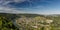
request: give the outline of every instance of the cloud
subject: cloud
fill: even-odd
[[[11,5],[7,5],[12,2],[21,3],[27,0],[0,0],[0,13],[25,13],[25,11],[20,11],[25,9],[21,8],[16,8],[8,7]]]
[[[49,1],[45,0],[0,0],[0,6],[4,6],[15,7],[20,7],[18,8],[25,7],[23,8],[28,7],[26,8],[31,7],[38,6],[46,4],[45,3],[45,2],[49,3]],[[25,3],[22,3],[23,2]],[[41,5],[41,3],[42,3],[42,4]]]
[[[14,8],[2,7],[0,7],[0,13],[16,13],[14,14],[19,13],[26,13],[23,11],[21,11]]]
[[[13,0],[7,1],[1,0],[0,3],[0,13],[16,13],[14,14],[21,13],[35,13],[37,12],[32,12],[36,9],[37,7],[37,9],[42,7],[43,6],[38,6],[35,8],[36,7],[30,8],[13,8],[9,7],[9,5],[8,4],[12,2],[20,3],[19,2],[21,3],[25,1],[26,0]]]
[[[27,0],[0,0],[0,5],[6,5],[12,2],[21,3]]]
[[[18,3],[19,1],[19,3],[22,2],[27,1],[25,0],[15,0],[13,1]]]
[[[46,9],[50,9],[50,5],[52,5],[52,3],[54,4],[55,2],[53,3],[54,0],[40,0],[39,2],[38,0],[0,0],[0,13],[36,13],[37,14],[39,13],[39,14],[49,14],[51,12],[47,13]],[[11,4],[8,4],[11,3]],[[56,13],[54,12],[54,13]],[[31,2],[31,3],[30,2]],[[30,4],[29,3],[30,3]],[[28,7],[29,6],[29,7]],[[31,7],[30,6],[31,6]],[[24,8],[23,8],[24,7]],[[27,8],[26,7],[27,7]],[[53,13],[53,12],[52,12]]]
[[[12,8],[8,7],[0,6],[0,13],[11,13],[15,14],[26,13],[30,13],[33,14],[35,12],[29,12],[28,9],[29,8],[17,8],[19,9],[15,8]],[[26,10],[28,11],[25,11]]]

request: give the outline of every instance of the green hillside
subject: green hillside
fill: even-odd
[[[0,13],[0,30],[60,30],[60,15],[56,15],[56,16],[55,15],[51,16],[51,15],[48,16],[49,15],[45,16],[45,15],[39,15],[39,14],[9,14],[9,13]],[[47,20],[53,20],[53,22],[49,24],[49,23],[46,23],[47,22]],[[18,21],[16,23],[18,26],[15,26],[14,23],[13,23],[14,21]],[[20,19],[20,18],[23,18],[23,19]],[[25,23],[28,22],[28,24]],[[28,21],[30,21],[29,23]],[[47,27],[46,25],[48,25]],[[27,20],[27,21],[26,21]],[[36,23],[37,23],[37,24]],[[20,24],[20,25],[19,25]],[[39,24],[39,25],[38,25]],[[42,26],[43,25],[43,26]],[[18,27],[19,26],[19,27]],[[36,28],[35,28],[36,27]]]

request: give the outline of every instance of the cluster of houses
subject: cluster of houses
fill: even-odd
[[[16,21],[16,22],[20,27],[23,27],[23,28],[30,27],[30,28],[32,27],[32,28],[39,29],[39,30],[43,28],[44,30],[50,30],[51,27],[50,27],[50,24],[53,22],[53,20],[46,19],[46,20],[35,20],[34,18],[26,18],[26,17],[18,18]],[[32,26],[30,27],[30,26]],[[23,26],[22,25],[23,25]]]

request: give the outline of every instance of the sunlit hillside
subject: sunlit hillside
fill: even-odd
[[[53,15],[54,16],[49,15],[45,16],[46,15],[33,14],[12,14],[4,13],[0,13],[0,30],[60,30],[60,15],[55,15],[57,16]]]

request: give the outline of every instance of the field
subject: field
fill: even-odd
[[[60,15],[59,14],[49,15],[45,15],[33,14],[12,14],[4,13],[0,13],[0,30],[60,30]],[[15,22],[15,23],[14,24],[14,22]]]

